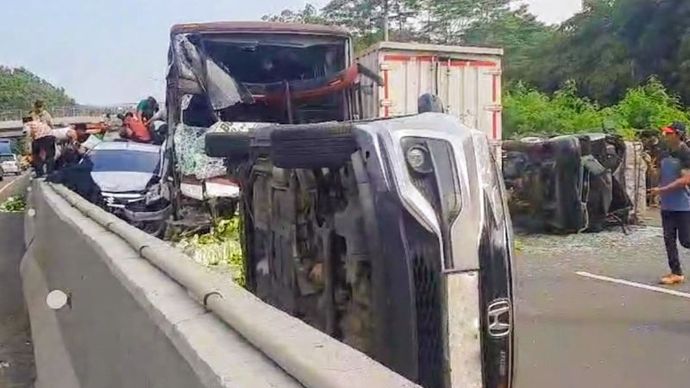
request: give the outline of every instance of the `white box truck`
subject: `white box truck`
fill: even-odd
[[[384,81],[384,85],[379,87],[369,79],[362,79],[362,113],[364,119],[379,118],[414,114],[418,112],[418,98],[425,93],[435,94],[442,100],[446,112],[460,118],[465,125],[485,132],[495,145],[502,139],[501,100],[502,49],[496,48],[432,45],[427,44],[388,42],[381,42],[368,49],[358,57],[358,62],[371,70],[378,71],[380,76]]]

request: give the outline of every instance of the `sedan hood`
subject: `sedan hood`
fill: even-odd
[[[123,192],[141,192],[145,191],[148,184],[154,175],[150,173],[132,172],[111,172],[91,172],[92,178],[102,192],[120,193]]]

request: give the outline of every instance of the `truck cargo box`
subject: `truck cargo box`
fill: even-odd
[[[418,113],[417,99],[423,94],[428,93],[437,95],[442,100],[447,113],[458,116],[466,126],[484,131],[495,144],[502,138],[501,97],[502,49],[477,47],[447,46],[411,43],[382,42],[371,47],[359,56],[358,61],[367,68],[378,71],[385,84],[379,87],[368,79],[362,79],[362,114],[364,119],[398,116]]]

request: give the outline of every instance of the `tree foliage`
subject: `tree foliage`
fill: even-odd
[[[608,107],[602,107],[585,97],[579,97],[577,85],[573,81],[566,83],[564,88],[557,91],[551,96],[528,87],[520,83],[506,93],[505,100],[504,121],[506,137],[513,138],[531,135],[551,136],[550,135],[605,131],[618,133],[627,137],[633,136],[637,129],[656,129],[676,121],[690,122],[690,115],[680,103],[679,98],[669,93],[657,79],[651,78],[643,85],[630,89],[619,103]]]
[[[13,110],[26,110],[30,109],[34,101],[38,99],[43,100],[48,107],[74,105],[75,101],[65,94],[64,89],[56,87],[27,70],[23,68],[12,68],[0,66],[0,111]]]
[[[568,80],[575,80],[579,86],[580,93],[605,104],[612,104],[624,97],[628,89],[637,87],[650,77],[655,76],[672,91],[679,94],[683,101],[690,102],[690,22],[690,3],[686,0],[589,0],[583,12],[563,23],[553,37],[532,60],[533,64],[515,76],[542,90],[549,92],[557,90]]]
[[[528,11],[526,6],[510,7],[517,1],[511,0],[332,0],[320,10],[309,4],[302,10],[297,12],[286,10],[277,15],[264,16],[264,20],[291,22],[314,22],[344,26],[350,30],[354,36],[356,49],[361,50],[383,39],[383,29],[384,17],[388,19],[390,39],[396,41],[410,41],[445,44],[460,44],[485,45],[505,47],[511,58],[515,55],[515,64],[523,62],[528,50],[541,44],[555,29],[540,22]],[[507,66],[511,66],[513,62],[509,61]]]

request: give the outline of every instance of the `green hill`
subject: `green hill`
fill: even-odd
[[[38,99],[43,100],[48,107],[67,106],[74,105],[75,101],[65,93],[64,89],[54,86],[48,82],[29,71],[23,68],[13,68],[0,66],[0,111],[17,110],[26,110],[30,109],[34,101]]]

